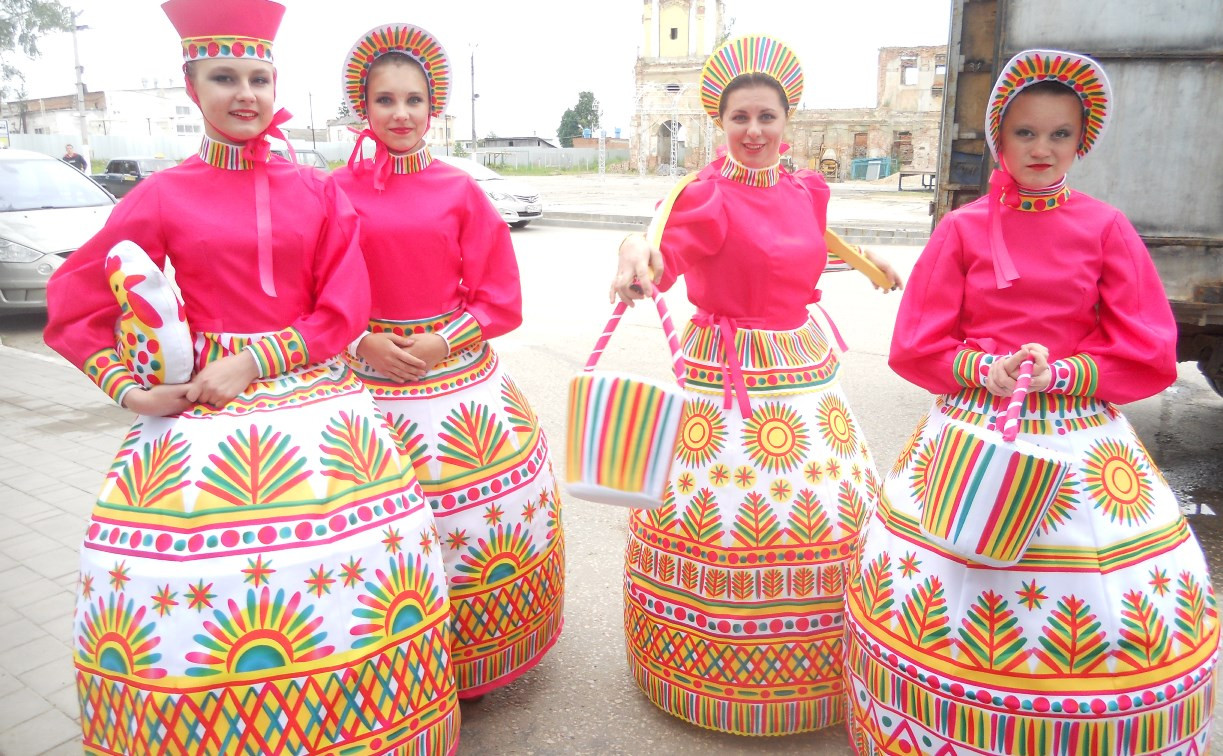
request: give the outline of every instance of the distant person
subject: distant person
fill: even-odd
[[[705,110],[725,132],[727,153],[701,170],[654,222],[663,224],[660,250],[650,250],[638,233],[622,241],[612,292],[628,302],[643,296],[654,282],[665,291],[682,275],[697,313],[682,338],[689,397],[662,508],[631,512],[625,572],[625,626],[630,671],[649,700],[668,713],[702,727],[742,735],[786,735],[828,727],[846,719],[844,682],[844,584],[861,526],[876,504],[879,475],[840,381],[842,364],[828,334],[807,309],[820,300],[819,284],[830,258],[825,236],[829,189],[822,176],[806,169],[791,173],[780,168],[783,131],[803,92],[803,72],[794,51],[772,38],[752,35],[731,40],[713,53],[702,71],[701,94]],[[892,290],[902,283],[891,267],[879,260]]]
[[[359,39],[344,62],[344,82],[351,111],[368,123],[346,166],[333,173],[360,216],[360,244],[368,266],[372,291],[372,321],[352,351],[352,363],[411,457],[436,519],[435,545],[445,564],[452,608],[453,663],[460,699],[471,699],[508,684],[538,664],[562,633],[565,567],[561,504],[547,439],[533,410],[488,341],[520,326],[522,303],[517,262],[507,226],[477,183],[461,169],[433,158],[424,138],[434,117],[442,117],[452,81],[450,64],[441,43],[425,30],[404,23],[375,27]],[[375,143],[373,160],[361,158],[364,138]]]
[[[250,754],[453,753],[458,743],[458,708],[450,664],[450,615],[440,543],[428,502],[369,393],[338,356],[368,323],[369,281],[357,239],[358,218],[333,179],[319,171],[270,157],[268,138],[290,115],[274,106],[273,41],[285,7],[268,0],[171,0],[162,6],[181,38],[187,93],[201,110],[206,132],[197,154],[140,182],[116,208],[101,231],[66,260],[49,282],[46,342],[80,368],[117,403],[136,414],[93,507],[82,552],[72,637],[85,751],[99,753]],[[135,380],[150,363],[130,359],[116,349],[117,290],[159,277],[122,275],[107,260],[111,248],[125,239],[143,248],[154,266],[173,265],[191,332],[196,372],[187,384],[143,386]],[[157,322],[139,300],[125,314]]]
[[[1107,77],[1098,62],[1077,53],[1027,49],[1005,64],[984,113],[987,144],[997,163],[989,194],[943,217],[917,262],[898,314],[888,362],[898,374],[937,396],[887,477],[879,513],[870,520],[848,590],[848,678],[855,749],[862,754],[1204,754],[1212,751],[1210,737],[1220,625],[1206,560],[1166,481],[1117,405],[1140,400],[1164,390],[1175,380],[1177,327],[1151,256],[1135,229],[1119,210],[1067,186],[1067,171],[1094,148],[1115,108]],[[1034,361],[1031,388],[1020,415],[1019,440],[1064,454],[1070,476],[1050,486],[1044,518],[1034,502],[1043,477],[1017,467],[1007,448],[973,441],[999,422],[1026,358]],[[991,480],[1014,481],[1014,497],[987,495]],[[1005,463],[987,473],[982,468],[990,456]],[[1026,550],[1014,555],[1026,533],[1034,533]],[[928,488],[961,495],[926,497]]]
[[[61,160],[73,166],[82,172],[88,172],[88,164],[83,156],[75,152],[72,144],[65,145],[65,153],[62,157]]]

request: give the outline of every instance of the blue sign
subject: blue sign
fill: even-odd
[[[583,138],[590,138],[592,134],[592,132],[590,128],[584,128],[582,134]]]

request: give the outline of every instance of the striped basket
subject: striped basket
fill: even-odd
[[[952,552],[977,562],[995,566],[1010,566],[1019,561],[1070,472],[1073,462],[1063,455],[1017,439],[1018,415],[1026,397],[1031,371],[1031,362],[1025,362],[1002,425],[1002,433],[949,420],[937,437],[923,495],[921,526],[926,535]]]
[[[595,366],[626,308],[623,302],[619,303],[596,345],[584,370],[570,381],[568,404],[566,451],[566,480],[569,493],[581,499],[636,508],[655,508],[661,505],[678,437],[684,402],[683,381],[678,339],[663,300],[655,293],[655,300],[672,355],[678,386],[620,373],[594,370]]]

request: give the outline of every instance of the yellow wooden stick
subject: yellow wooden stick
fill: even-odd
[[[847,243],[841,237],[831,230],[825,230],[825,240],[830,253],[835,255],[852,267],[866,276],[874,284],[885,290],[891,290],[892,284],[887,275],[877,266],[868,260],[862,253],[859,247]]]

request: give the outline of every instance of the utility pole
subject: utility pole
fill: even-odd
[[[605,129],[600,128],[598,138],[598,175],[603,177],[606,173],[606,160],[607,154],[606,133]]]
[[[476,101],[479,96],[475,90],[474,55],[477,45],[472,45],[470,66],[471,70],[472,105],[471,106],[471,124],[472,147],[471,156],[473,160],[478,160],[478,146],[475,117],[476,111]]]
[[[310,114],[310,126],[312,141],[312,148],[317,149],[314,123],[313,116],[312,92],[308,92],[308,98]]]
[[[69,8],[69,13],[71,17],[71,28],[74,52],[74,57],[76,77],[76,105],[78,114],[80,137],[80,142],[83,148],[83,153],[87,160],[91,158],[86,121],[83,75],[83,68],[80,63],[77,34],[77,30],[87,30],[89,26],[77,24],[77,19],[84,11],[73,11]]]

